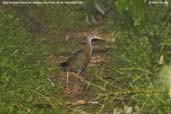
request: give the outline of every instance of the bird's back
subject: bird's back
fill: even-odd
[[[60,64],[60,66],[62,66],[65,71],[71,71],[76,72],[80,71],[78,72],[83,72],[87,66],[89,62],[90,58],[90,57],[85,50],[78,50],[72,54],[67,60],[67,61]]]
[[[86,50],[83,50],[79,51],[73,55],[73,56],[68,59],[68,66],[72,69],[70,70],[74,70],[82,72],[84,71],[88,64],[90,59],[90,55],[89,57],[86,52],[84,51]]]

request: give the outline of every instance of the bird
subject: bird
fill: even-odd
[[[70,92],[69,86],[69,82],[70,72],[75,72],[76,76],[75,75],[75,80],[74,93],[79,93],[78,90],[78,79],[80,78],[80,74],[85,71],[85,70],[87,67],[92,55],[93,50],[92,41],[94,39],[98,40],[103,39],[99,37],[94,35],[93,33],[89,33],[86,38],[86,42],[84,48],[76,51],[75,53],[71,54],[65,62],[60,63],[60,65],[64,70],[66,73],[66,88],[67,92],[69,90]]]

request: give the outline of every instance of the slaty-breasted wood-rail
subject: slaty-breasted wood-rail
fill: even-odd
[[[89,34],[86,39],[86,43],[83,49],[76,52],[71,55],[67,60],[68,61],[66,61],[62,63],[60,63],[60,66],[62,66],[64,70],[65,72],[66,70],[66,90],[69,90],[69,82],[70,72],[76,72],[74,91],[76,93],[78,93],[78,89],[77,85],[80,74],[85,70],[90,60],[92,53],[93,49],[92,42],[93,39],[101,39],[101,38],[96,36],[92,33],[89,33]]]

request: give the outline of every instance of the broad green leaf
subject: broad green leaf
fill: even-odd
[[[117,9],[120,14],[126,9],[127,9],[129,1],[127,0],[118,0],[120,1],[116,1],[115,4]]]
[[[95,1],[95,6],[98,11],[102,14],[104,15],[105,13],[104,9],[96,2]]]

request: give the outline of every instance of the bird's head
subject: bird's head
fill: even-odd
[[[100,39],[103,39],[99,37],[94,35],[93,33],[90,33],[87,38],[89,41],[96,39],[102,40]]]

